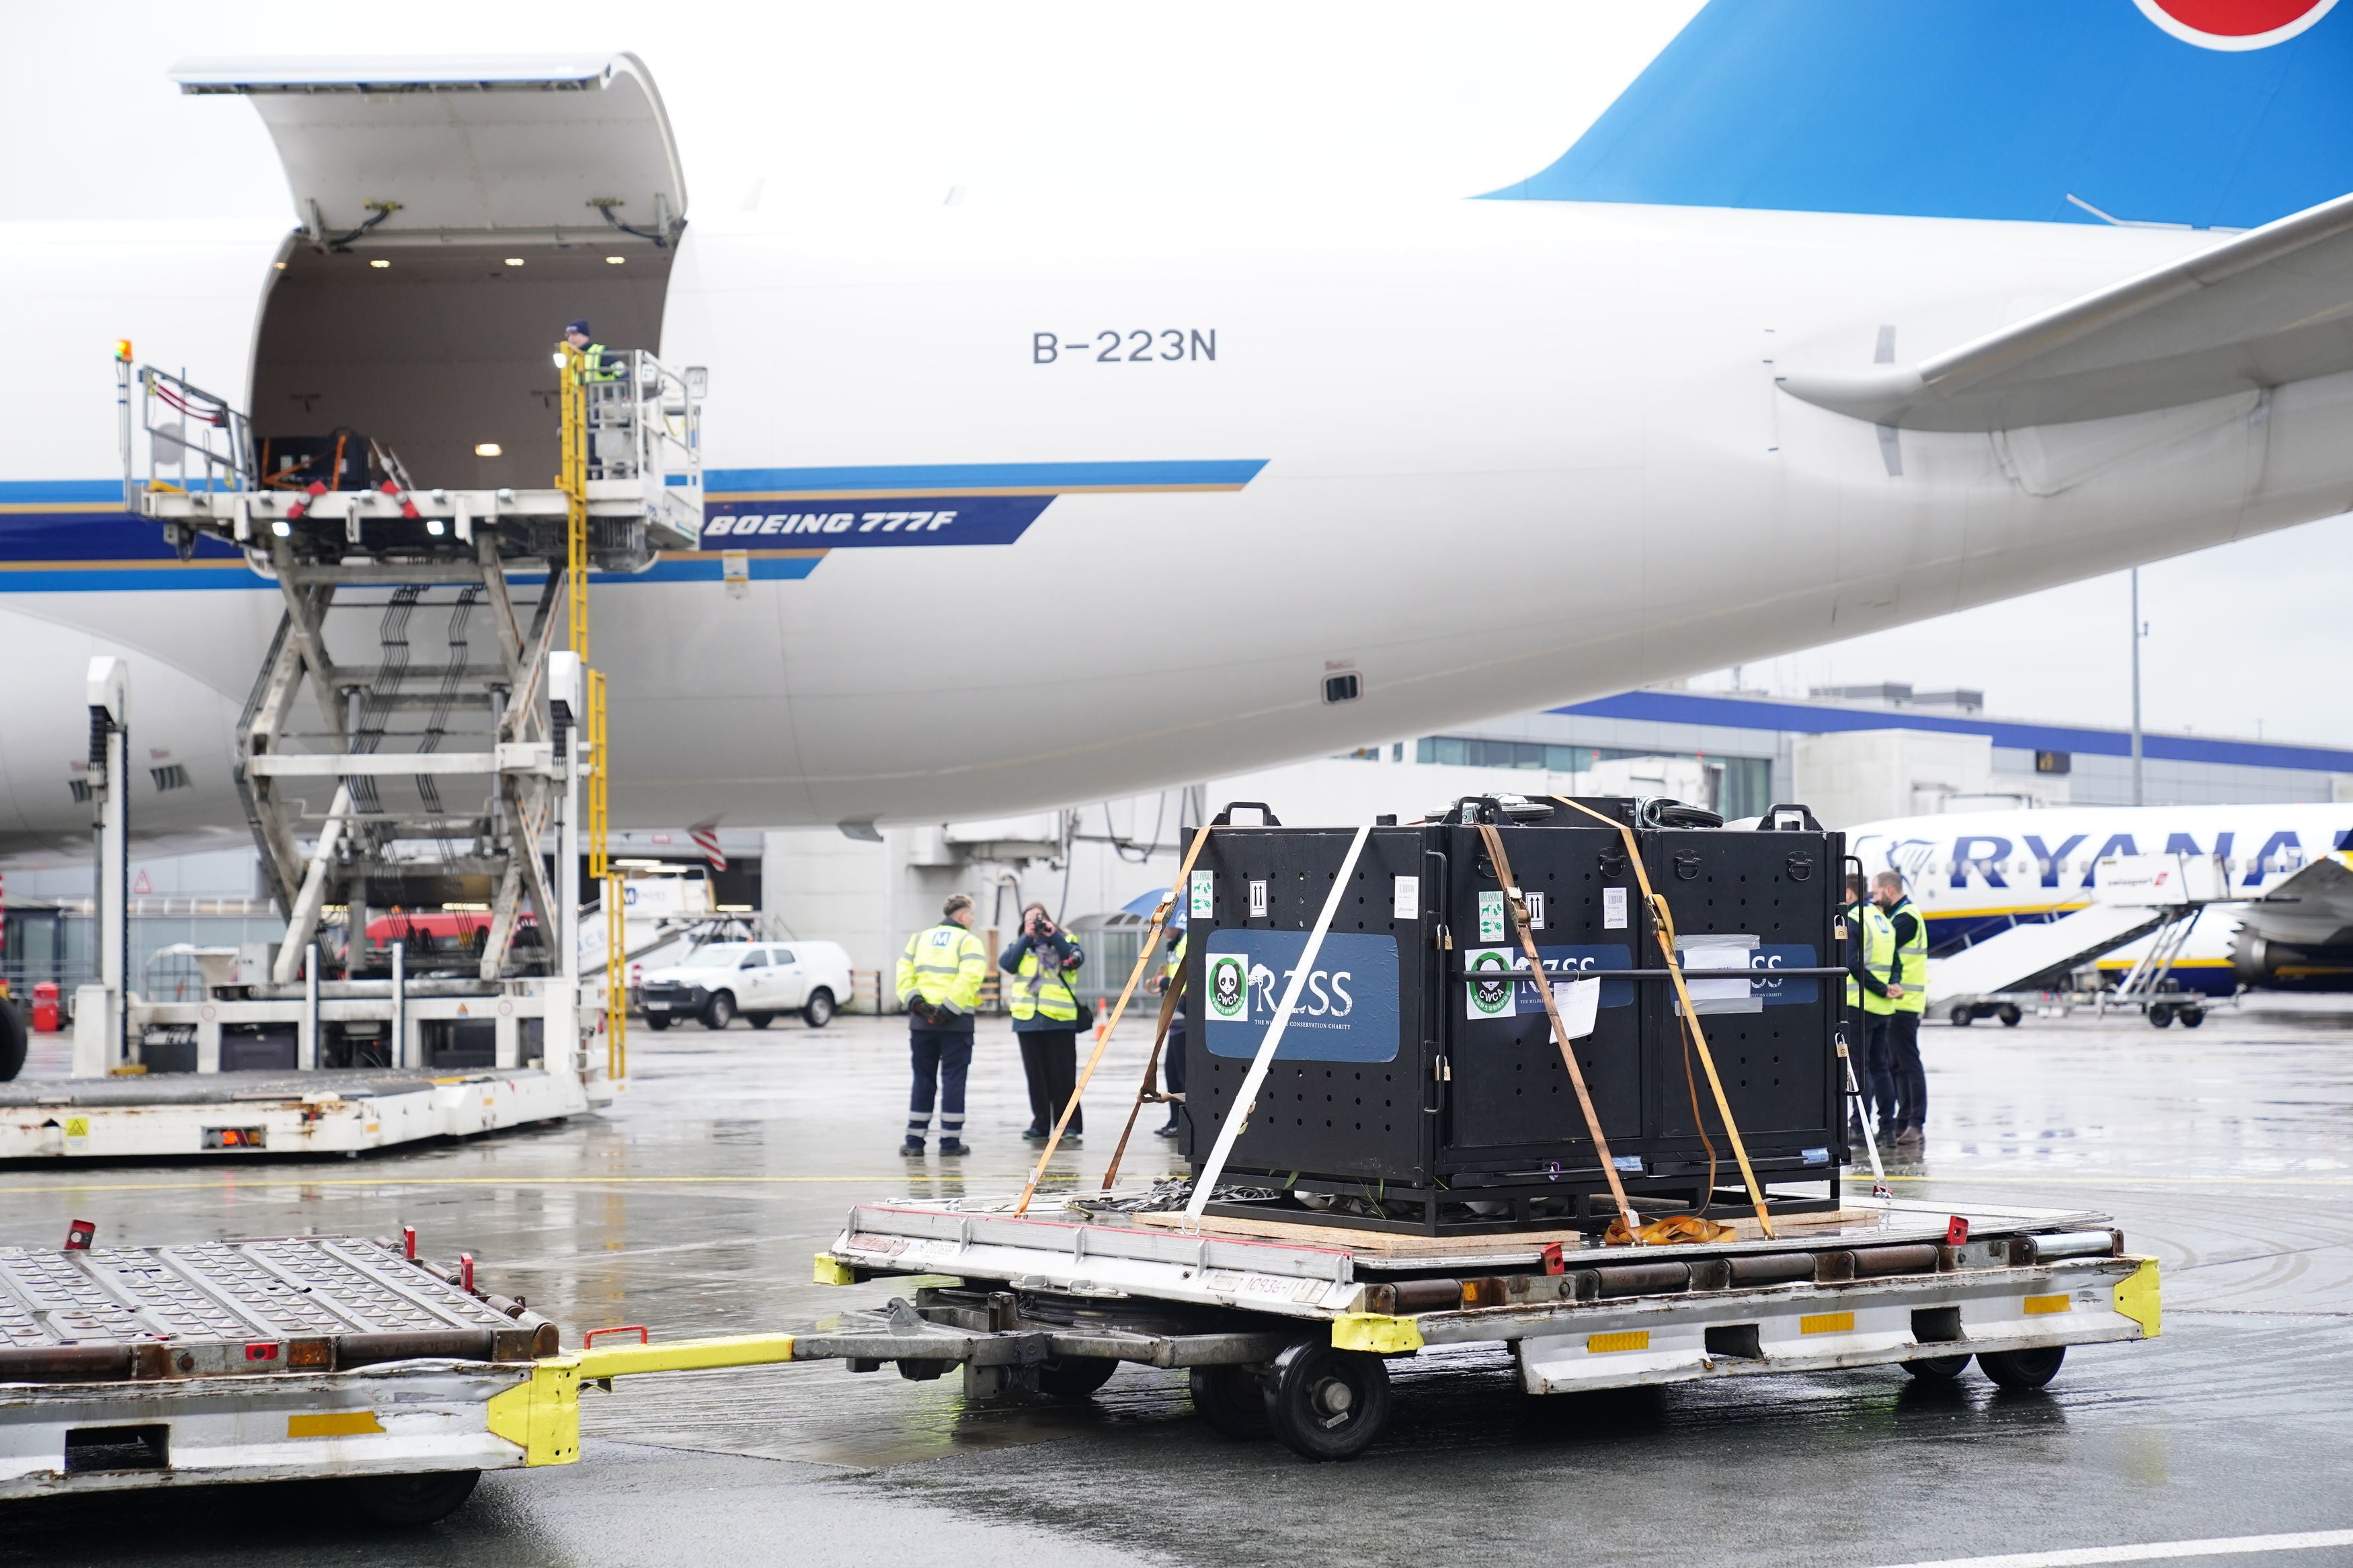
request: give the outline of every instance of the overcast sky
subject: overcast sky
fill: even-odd
[[[233,99],[181,99],[164,72],[188,56],[635,51],[651,67],[676,127],[694,210],[939,203],[952,187],[974,203],[1079,202],[1107,197],[1201,200],[1468,195],[1529,174],[1556,158],[1694,10],[1698,0],[1556,0],[1539,5],[1217,4],[631,5],[597,4],[192,5],[182,3],[23,7],[9,18],[19,68],[0,102],[0,197],[10,218],[290,216],[274,153],[251,108]],[[2147,719],[2150,726],[2353,744],[2353,698],[2344,679],[2353,523],[2332,521],[2159,564],[2144,572]],[[1781,690],[1889,679],[1982,688],[2000,713],[2121,723],[2128,714],[2126,590],[2121,578],[2093,582],[1748,668],[1745,683]],[[748,98],[771,110],[776,134],[756,142],[718,134],[707,107]]]

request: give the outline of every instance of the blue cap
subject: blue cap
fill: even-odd
[[[594,336],[589,322],[586,319],[577,319],[571,321],[565,330],[566,335],[575,332],[585,335]]]

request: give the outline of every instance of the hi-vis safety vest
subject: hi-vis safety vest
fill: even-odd
[[[1040,1016],[1053,1022],[1076,1022],[1077,1002],[1068,982],[1058,967],[1051,974],[1040,959],[1040,950],[1033,945],[1013,972],[1014,983],[1007,994],[1008,1007],[1015,1020],[1023,1022]]]
[[[897,997],[902,1005],[919,993],[929,1006],[971,1015],[977,1011],[981,986],[990,966],[980,939],[962,925],[944,921],[911,937],[897,967]]]
[[[1861,923],[1865,971],[1884,980],[1896,980],[1897,957],[1893,924],[1876,905],[1867,902],[1848,910],[1848,916]],[[1861,1005],[1868,1015],[1884,1016],[1895,1010],[1897,999],[1866,991],[1851,975],[1846,984],[1848,1006]]]
[[[1899,942],[1894,977],[1905,994],[1893,1002],[1894,1010],[1923,1013],[1926,1007],[1926,970],[1928,947],[1925,915],[1906,900],[1901,900],[1887,912],[1892,936],[1894,930],[1894,916],[1909,912],[1915,928],[1911,939]]]
[[[593,343],[582,352],[584,380],[590,383],[609,382],[621,379],[625,372],[625,363],[617,358],[608,358],[607,347],[600,343]]]

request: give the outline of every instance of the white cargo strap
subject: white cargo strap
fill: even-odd
[[[1208,1159],[1197,1180],[1186,1211],[1188,1224],[1197,1227],[1234,1144],[1245,1124],[1334,918],[1348,890],[1356,863],[1371,830],[1369,823],[1357,828],[1274,1016],[1229,1111]]]

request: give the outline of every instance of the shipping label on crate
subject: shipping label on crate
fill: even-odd
[[[1504,895],[1501,890],[1479,892],[1478,897],[1478,914],[1479,942],[1503,942],[1505,937],[1505,916]]]
[[[1189,889],[1189,919],[1207,920],[1214,918],[1214,871],[1201,868],[1191,872]]]
[[[1474,973],[1493,972],[1498,978],[1465,982],[1465,1018],[1474,1020],[1545,1013],[1544,994],[1532,976],[1525,952],[1513,948],[1485,948],[1465,952],[1465,967]],[[1553,984],[1572,981],[1582,972],[1633,968],[1631,950],[1618,944],[1538,946],[1538,955]],[[1627,1006],[1634,1001],[1634,981],[1606,980],[1601,983],[1599,1005],[1603,1008]],[[1524,978],[1514,981],[1504,977],[1515,974]]]
[[[1397,940],[1387,934],[1328,933],[1307,976],[1276,1054],[1277,1060],[1388,1062],[1399,1053],[1398,958]],[[1205,951],[1205,1045],[1213,1055],[1244,1058],[1255,1057],[1306,946],[1308,932],[1230,929],[1211,934]]]

